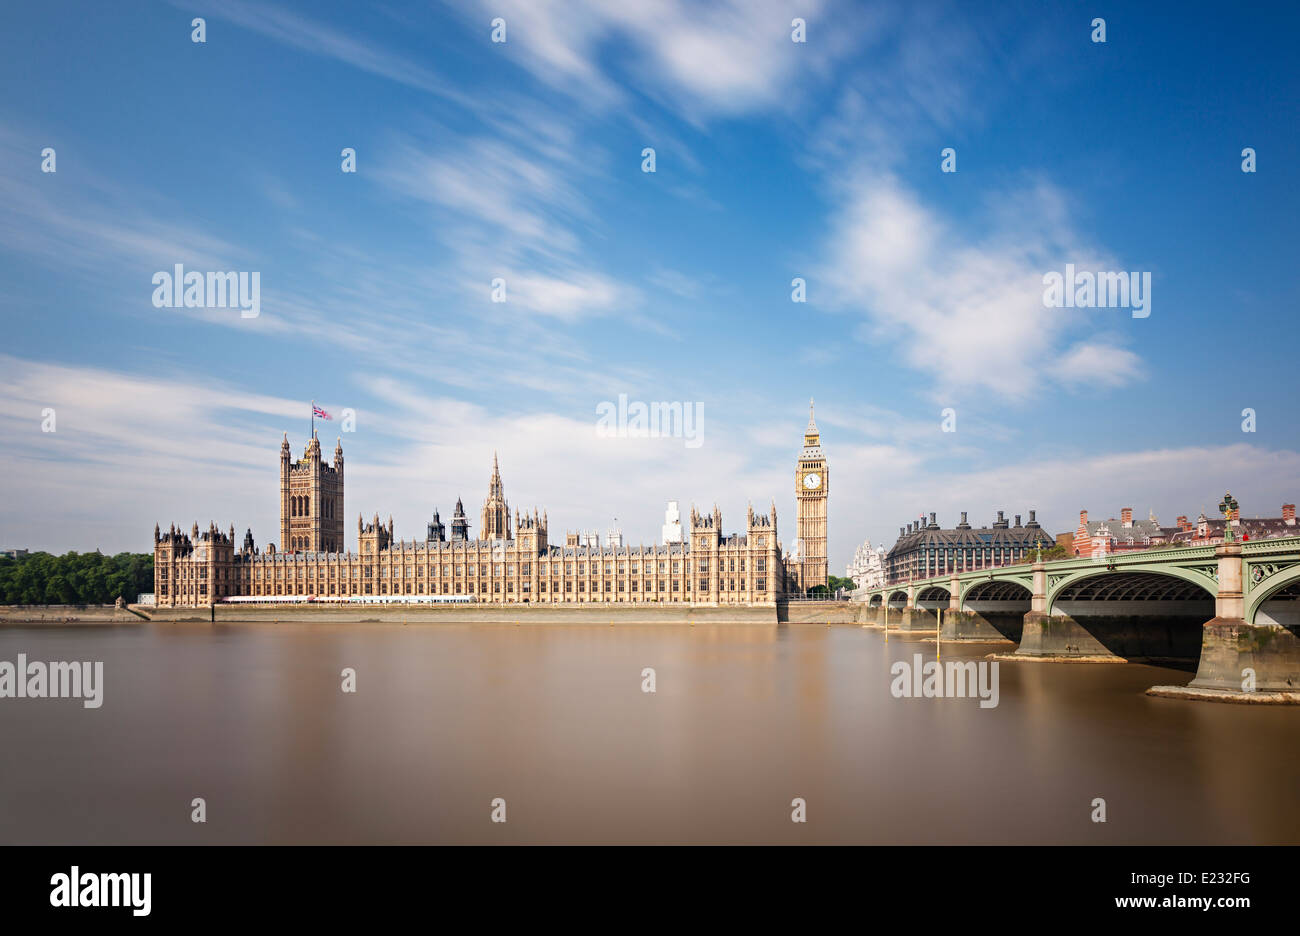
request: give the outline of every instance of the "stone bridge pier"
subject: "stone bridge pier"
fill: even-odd
[[[993,581],[977,582],[969,586],[963,595],[960,580],[954,575],[949,582],[950,606],[944,617],[941,638],[946,641],[995,642],[1019,642],[1022,633],[1024,617],[1030,608],[1030,592],[1022,583],[1015,581]]]
[[[940,597],[928,594],[926,589],[918,589],[917,585],[909,584],[906,589],[907,601],[897,623],[899,632],[935,632],[938,625],[937,610],[947,604],[946,596]]]
[[[1242,544],[1234,543],[1221,545],[1216,551],[1218,570],[1218,593],[1215,604],[1215,617],[1204,624],[1197,674],[1187,688],[1250,698],[1252,693],[1300,693],[1300,642],[1294,629],[1297,623],[1295,611],[1288,608],[1288,616],[1271,607],[1275,602],[1257,604],[1249,618],[1243,588]]]

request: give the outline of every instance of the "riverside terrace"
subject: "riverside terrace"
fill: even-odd
[[[947,575],[853,591],[852,598],[864,606],[864,620],[902,631],[938,631],[941,641],[1013,641],[1019,647],[1003,659],[1024,660],[1122,662],[1127,660],[1196,662],[1197,676],[1187,688],[1174,691],[1152,690],[1154,694],[1245,701],[1300,701],[1300,536],[1268,540],[1184,548],[1169,548],[1020,565]]]

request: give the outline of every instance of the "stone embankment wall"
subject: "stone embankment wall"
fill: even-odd
[[[111,605],[0,605],[0,624],[89,624],[138,623],[148,618],[127,609],[117,609]]]
[[[778,602],[777,611],[777,619],[783,623],[811,623],[824,624],[828,623],[841,624],[861,622],[864,607],[861,603],[845,601],[792,601],[790,602]]]

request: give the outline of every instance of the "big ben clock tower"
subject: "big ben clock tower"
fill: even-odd
[[[805,594],[811,588],[828,585],[827,541],[827,513],[828,473],[825,457],[820,445],[820,436],[813,415],[813,405],[810,399],[810,418],[804,437],[804,444],[796,465],[797,530],[799,542],[799,562],[801,586]]]

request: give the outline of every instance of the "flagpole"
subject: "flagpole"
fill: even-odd
[[[315,411],[314,398],[311,402],[311,433],[310,438],[314,438],[314,417]]]

